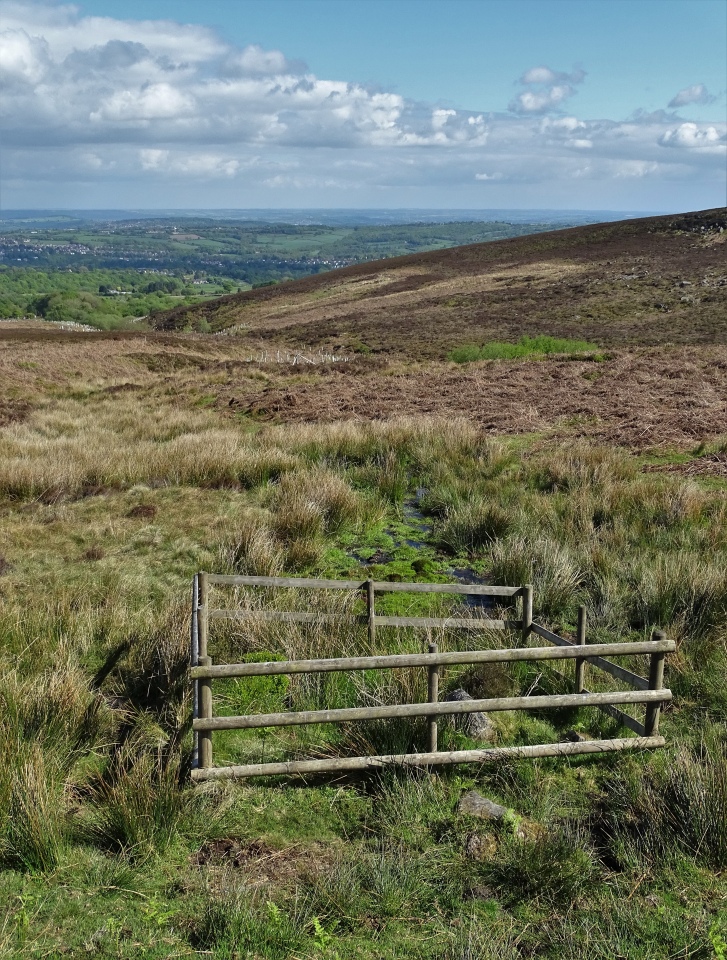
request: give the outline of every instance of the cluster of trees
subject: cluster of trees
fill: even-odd
[[[195,302],[202,296],[211,296],[236,290],[238,285],[227,278],[218,280],[214,278],[203,284],[195,284],[179,276],[159,275],[149,278],[149,274],[133,271],[89,270],[49,272],[19,267],[0,269],[0,318],[35,316],[51,321],[79,323],[105,329],[126,327],[134,320],[184,303]]]

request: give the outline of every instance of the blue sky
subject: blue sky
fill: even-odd
[[[2,207],[511,207],[684,210],[724,204],[727,157],[727,4],[722,0],[313,0],[85,0],[75,3],[0,0],[0,71],[2,75]]]

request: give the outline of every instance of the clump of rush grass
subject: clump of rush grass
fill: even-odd
[[[68,840],[68,828],[64,789],[64,772],[56,754],[44,750],[39,743],[26,743],[10,740],[0,754],[4,769],[0,777],[0,823],[5,824],[0,834],[0,858],[7,864],[32,872],[49,872],[58,865]]]
[[[610,777],[605,784],[605,808],[601,814],[611,853],[624,864],[637,863],[640,868],[644,860],[654,865],[684,854],[714,870],[724,870],[727,865],[727,760],[722,731],[715,734],[714,730],[693,748],[686,745],[679,746],[671,762],[623,772],[621,776]]]
[[[14,672],[4,675],[0,696],[0,727],[6,732],[0,743],[0,858],[23,869],[42,872],[52,870],[58,863],[67,844],[69,829],[66,798],[67,781],[77,761],[109,731],[109,716],[102,709],[101,698],[90,693],[87,683],[78,671],[62,667],[22,681]]]
[[[188,810],[190,798],[189,793],[180,788],[181,771],[178,757],[165,757],[161,751],[127,749],[117,756],[104,776],[90,788],[90,812],[81,827],[81,836],[103,848],[125,854],[131,860],[138,861],[146,859],[154,853],[163,852],[177,836],[183,819]]]
[[[167,605],[154,623],[148,625],[146,631],[130,638],[109,673],[106,688],[131,711],[136,711],[154,718],[155,724],[159,724],[170,743],[177,744],[185,729],[190,692],[187,670],[189,666],[189,650],[187,609],[180,603]]]
[[[569,902],[582,893],[595,881],[598,868],[597,858],[586,837],[571,827],[555,826],[526,839],[515,834],[503,837],[493,857],[481,867],[485,879],[498,889],[498,897],[512,904],[534,899],[554,904]]]
[[[236,521],[234,532],[221,547],[221,555],[224,565],[234,573],[251,576],[278,576],[282,574],[285,560],[284,549],[269,526],[269,514],[258,511],[248,511]]]
[[[505,539],[496,541],[492,546],[489,553],[491,580],[495,583],[514,586],[531,583],[534,588],[536,617],[555,618],[567,615],[577,605],[580,587],[584,584],[585,574],[577,558],[569,548],[549,538],[532,540],[520,535],[514,535]]]
[[[447,513],[436,529],[437,539],[444,548],[455,555],[465,554],[474,555],[480,552],[495,541],[505,537],[512,527],[513,519],[508,510],[495,503],[478,500],[470,503],[462,503]]]
[[[599,359],[602,359],[598,345],[583,340],[560,338],[548,335],[539,335],[534,337],[524,336],[515,343],[492,341],[481,345],[469,344],[456,348],[449,353],[448,359],[456,363],[465,363],[483,360],[510,359],[518,359],[530,356],[540,356],[558,354],[596,353]]]
[[[616,448],[601,447],[582,442],[537,456],[533,467],[537,485],[543,490],[550,492],[559,490],[570,491],[593,488],[602,496],[604,491],[610,491],[614,484],[622,484],[633,479],[637,475],[638,469],[637,465],[627,452]]]
[[[711,564],[692,552],[681,552],[657,556],[634,564],[630,572],[631,600],[631,620],[634,627],[643,628],[651,625],[669,628],[673,635],[689,640],[703,639],[712,629],[727,623],[727,575],[722,567]]]
[[[271,500],[271,508],[274,514],[274,531],[282,541],[289,541],[301,538],[316,538],[339,533],[357,524],[361,517],[366,515],[366,506],[362,498],[349,485],[345,479],[330,469],[320,467],[285,475],[275,487]]]

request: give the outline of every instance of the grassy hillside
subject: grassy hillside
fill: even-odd
[[[516,340],[525,335],[545,334],[590,341],[606,346],[643,344],[727,342],[727,273],[725,269],[726,209],[677,216],[650,218],[560,230],[543,234],[414,255],[348,268],[278,286],[227,297],[201,305],[172,311],[157,321],[160,329],[194,329],[204,319],[214,331],[227,330],[288,348],[319,348],[334,352],[396,354],[416,358],[444,358],[453,347],[492,340]]]
[[[404,330],[403,347],[330,355],[339,345],[313,333],[324,320],[298,321],[295,337],[275,319],[248,334],[220,336],[198,333],[65,333],[48,323],[0,323],[0,849],[0,955],[11,957],[167,957],[468,960],[722,958],[727,948],[727,352],[721,300],[690,305],[675,296],[672,318],[681,317],[671,346],[658,346],[635,320],[628,347],[554,323],[439,341],[435,307],[420,303],[434,360]],[[534,586],[536,619],[572,636],[579,603],[587,607],[590,639],[642,639],[660,627],[678,644],[665,673],[675,699],[661,719],[667,748],[647,754],[522,761],[412,773],[190,786],[190,686],[187,679],[190,578],[198,570],[445,582],[460,577]],[[581,251],[582,270],[634,266],[635,246],[654,242],[651,266],[676,285],[691,262],[701,297],[721,297],[723,236],[698,214],[648,235],[637,222],[605,228],[599,261]],[[416,723],[216,734],[218,763],[420,748],[427,730]],[[216,712],[394,702],[423,695],[421,670],[310,683],[218,683]],[[261,618],[245,629],[214,630],[210,647],[215,660],[337,654],[366,648],[366,635],[332,634],[328,625],[273,625]],[[496,743],[511,746],[627,733],[601,714],[581,711],[493,714]],[[564,681],[544,664],[483,670],[449,668],[440,681],[443,693],[462,686],[479,697],[562,691]],[[389,263],[220,301],[214,309],[282,310],[289,294],[319,309],[323,280],[350,285],[358,277],[388,279]],[[499,358],[456,363],[444,357],[455,346],[541,334],[586,341],[561,353],[484,351]],[[509,809],[502,822],[480,820],[457,810],[463,793],[473,788]],[[506,269],[528,277],[577,231],[563,231]],[[424,639],[408,629],[377,632],[380,650],[420,650]],[[441,723],[441,744],[452,749],[476,745],[464,730]],[[458,252],[480,284],[484,247]],[[358,301],[372,324],[385,297]],[[392,613],[437,612],[415,599]],[[433,638],[446,650],[462,641],[444,630]],[[646,288],[628,280],[622,290],[641,298]],[[539,281],[517,281],[535,297]],[[276,597],[289,610],[302,599]],[[400,315],[391,314],[392,345]],[[585,310],[572,292],[570,309]]]

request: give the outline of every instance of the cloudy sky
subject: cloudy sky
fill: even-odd
[[[81,0],[74,4],[44,0],[0,0],[0,202],[3,208],[224,208],[317,207],[538,208],[667,211],[707,208],[727,203],[727,4],[722,0],[123,0]]]

